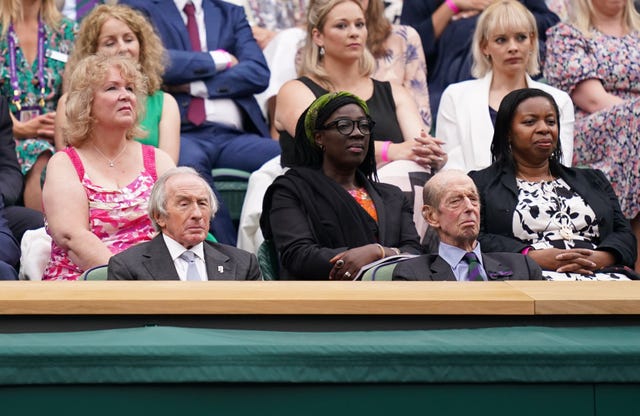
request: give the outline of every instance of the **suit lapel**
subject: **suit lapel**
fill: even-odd
[[[163,30],[171,29],[162,36],[167,36],[174,41],[180,41],[180,44],[172,45],[165,45],[166,48],[181,49],[187,51],[191,51],[191,44],[186,26],[181,13],[183,12],[178,8],[173,1],[164,1],[154,0],[155,12],[168,18],[164,19],[160,19],[170,27]]]
[[[218,8],[214,6],[213,2],[203,0],[202,4],[206,29],[207,45],[207,49],[211,51],[214,50],[219,49],[220,40],[224,38],[220,32],[222,25],[222,17]]]
[[[208,280],[233,280],[235,275],[236,269],[235,271],[236,266],[234,262],[230,261],[230,258],[216,249],[211,243],[204,241],[204,247],[205,261]]]
[[[430,268],[431,272],[431,280],[442,281],[440,280],[453,281],[457,281],[454,275],[451,267],[443,258],[438,255],[432,255],[436,258],[431,262]]]
[[[160,233],[147,245],[147,250],[142,257],[142,264],[147,270],[150,276],[152,276],[154,280],[179,280],[179,278],[170,254],[168,249]]]
[[[471,143],[475,157],[476,166],[480,166],[485,161],[491,162],[490,145],[492,140],[493,130],[488,104],[489,100],[489,94],[492,77],[491,72],[479,80],[480,82],[475,86],[478,90],[478,95],[483,101],[473,103],[478,105],[474,108],[467,115],[471,120],[468,126],[476,126],[470,130]]]

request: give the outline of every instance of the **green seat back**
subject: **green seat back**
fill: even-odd
[[[237,223],[240,218],[245,196],[247,189],[250,172],[234,169],[221,168],[212,170],[212,174],[216,188],[224,202],[228,208],[232,220]]]
[[[385,264],[373,267],[367,270],[362,276],[361,280],[366,281],[391,281],[392,279],[393,272],[398,262],[394,262],[396,263]]]
[[[277,253],[273,242],[269,240],[265,240],[258,248],[257,256],[259,264],[264,280],[279,280],[279,265]]]
[[[100,265],[102,266],[97,266],[89,269],[84,272],[81,278],[83,280],[107,280],[108,270],[107,265]]]

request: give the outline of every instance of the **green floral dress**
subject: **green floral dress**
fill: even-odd
[[[45,103],[42,114],[55,111],[59,97],[62,93],[62,80],[65,64],[60,57],[70,54],[73,46],[77,25],[73,21],[63,17],[57,29],[45,25],[44,57]],[[40,89],[37,82],[32,82],[38,78],[38,60],[35,58],[31,66],[26,61],[20,47],[20,43],[18,38],[16,52],[16,65],[19,85],[22,93],[20,103],[24,106],[38,106],[40,98]],[[47,151],[54,152],[54,145],[47,140],[38,138],[16,139],[16,150],[23,174],[27,173],[41,154]],[[18,111],[11,99],[13,95],[10,79],[10,55],[8,37],[4,36],[0,38],[0,94],[8,100],[10,110],[17,119]]]

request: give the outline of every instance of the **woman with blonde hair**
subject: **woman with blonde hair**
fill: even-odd
[[[98,53],[125,55],[137,62],[140,70],[147,80],[147,91],[146,118],[140,123],[147,134],[144,138],[135,138],[143,143],[158,147],[168,153],[177,164],[180,145],[180,116],[176,100],[170,95],[161,90],[164,68],[165,52],[162,42],[151,25],[143,15],[128,6],[120,5],[100,5],[84,18],[76,39],[76,45],[67,65],[71,72],[84,57]],[[65,121],[64,109],[67,96],[63,96],[60,101],[56,119],[56,148],[61,151],[67,144],[62,132]]]
[[[55,110],[57,102],[62,92],[62,79],[68,55],[72,50],[76,28],[74,22],[62,16],[56,7],[54,0],[1,0],[0,5],[0,76],[0,94],[8,101],[13,125],[13,134],[16,141],[16,151],[22,172],[25,177],[24,200],[25,206],[42,211],[41,177],[45,167],[54,150],[53,143]]]
[[[347,91],[364,99],[367,103],[373,117],[377,122],[376,129],[372,134],[375,144],[377,162],[382,164],[395,160],[411,160],[423,166],[438,169],[445,163],[446,157],[440,146],[440,141],[429,136],[425,125],[418,111],[414,100],[402,86],[376,80],[370,77],[375,67],[375,59],[366,47],[368,33],[362,3],[356,0],[316,0],[309,3],[307,37],[303,52],[303,60],[300,71],[301,77],[285,83],[278,94],[275,115],[275,126],[279,133],[282,150],[282,162],[285,167],[292,157],[296,121],[305,109],[315,98],[328,92]]]
[[[539,55],[537,26],[533,14],[517,0],[499,0],[490,5],[480,16],[474,33],[472,49],[474,63],[472,69],[473,75],[478,79],[451,84],[442,94],[436,125],[436,135],[445,142],[444,147],[450,157],[446,167],[467,171],[483,169],[491,165],[491,143],[497,111],[503,98],[511,91],[523,88],[536,88],[545,91],[553,96],[560,109],[561,137],[564,164],[570,167],[573,148],[573,128],[574,118],[573,103],[566,93],[548,85],[535,81],[530,77],[539,74]]]
[[[631,0],[613,2],[606,0],[575,0],[568,22],[559,24],[548,31],[547,47],[548,53],[544,71],[548,82],[569,93],[576,106],[576,118],[574,163],[602,170],[611,182],[626,218],[630,219],[636,238],[640,238],[640,159],[638,153],[640,142],[640,17]],[[636,271],[640,270],[640,263],[636,261]]]
[[[145,79],[130,59],[118,56],[91,55],[77,64],[71,76],[65,109],[66,115],[65,136],[70,146],[51,157],[43,190],[43,201],[48,231],[53,240],[50,259],[44,273],[43,279],[77,280],[86,269],[106,264],[111,256],[139,242],[150,240],[155,233],[147,213],[147,207],[150,191],[158,176],[175,164],[164,151],[131,140],[146,134],[139,126],[147,90]]]

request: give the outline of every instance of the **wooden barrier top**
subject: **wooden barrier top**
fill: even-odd
[[[640,281],[592,281],[578,282],[558,281],[554,282],[514,281],[504,282],[535,300],[535,315],[567,315],[572,314],[577,315],[600,314],[640,314]]]
[[[500,282],[489,284],[446,282],[318,282],[284,281],[247,282],[237,281],[187,282],[156,281],[152,282],[112,282],[81,281],[77,282],[11,282],[0,285],[0,314],[239,314],[317,314],[322,315],[385,314],[453,314],[526,315],[534,313],[532,300],[520,291]]]
[[[483,283],[471,282],[337,282],[261,281],[251,282],[229,281],[193,282],[160,281],[148,282],[83,281],[71,282],[21,282],[0,282],[0,315],[149,315],[153,314],[176,315],[472,315],[618,314],[640,315],[640,282],[540,282],[517,281]]]

